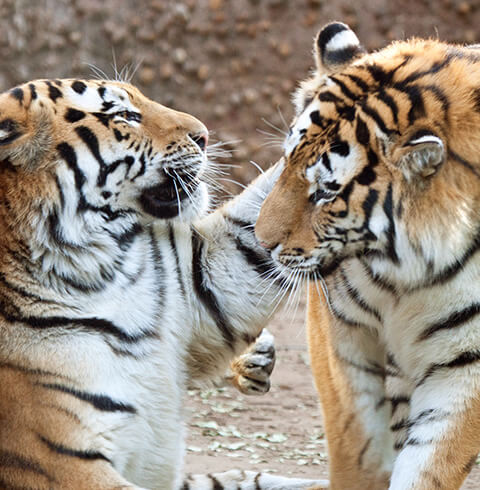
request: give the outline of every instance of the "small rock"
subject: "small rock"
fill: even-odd
[[[209,8],[214,11],[223,8],[224,0],[209,0]]]
[[[458,6],[456,9],[459,14],[462,15],[466,15],[470,13],[472,5],[467,1],[462,1]]]
[[[243,98],[244,100],[247,105],[250,105],[257,101],[259,95],[258,94],[257,90],[256,90],[252,88],[248,88],[244,91]]]
[[[82,38],[82,34],[78,31],[73,31],[68,35],[70,42],[72,42],[73,44],[77,44],[80,42]]]
[[[203,88],[203,95],[208,99],[212,98],[216,93],[216,85],[214,81],[212,80],[208,80],[205,84]]]
[[[214,111],[214,115],[218,118],[223,118],[227,113],[227,108],[222,104],[217,104],[214,108],[213,113]]]
[[[174,72],[174,69],[172,64],[167,62],[168,63],[163,64],[160,69],[160,78],[164,80],[167,80],[171,78]]]
[[[205,81],[209,76],[210,71],[210,67],[208,65],[204,64],[203,64],[199,66],[197,70],[197,76],[199,80]]]
[[[150,67],[145,67],[140,70],[139,76],[139,80],[142,84],[147,85],[151,85],[155,79],[155,71]]]
[[[290,44],[286,41],[285,41],[283,42],[282,42],[278,45],[277,50],[280,56],[284,58],[287,58],[291,53],[292,49]]]
[[[172,54],[174,62],[177,64],[182,65],[184,64],[188,56],[186,50],[182,48],[178,48],[174,49]]]

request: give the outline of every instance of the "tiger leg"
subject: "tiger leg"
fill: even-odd
[[[232,361],[230,365],[230,371],[227,375],[227,380],[236,388],[244,394],[251,395],[255,395],[267,393],[270,388],[270,376],[275,364],[275,352],[274,337],[264,328],[253,344],[251,344],[243,354]]]
[[[203,475],[190,475],[185,482],[181,490],[288,490],[306,490],[314,488],[319,490],[328,488],[328,481],[322,480],[313,480],[294,478],[289,478],[261,472],[259,473],[250,471],[232,470],[227,472]]]
[[[451,368],[455,370],[454,374],[444,372],[432,373],[426,372],[423,379],[419,381],[411,399],[411,410],[408,418],[403,421],[405,432],[402,448],[396,460],[391,480],[390,490],[426,490],[437,489],[452,490],[459,489],[473,465],[480,450],[480,397],[478,393],[480,378],[480,366],[463,365],[459,364]],[[442,372],[448,366],[439,365]],[[462,362],[468,362],[466,358],[462,358]]]
[[[385,371],[383,367],[382,350],[372,332],[361,326],[348,325],[333,317],[328,308],[324,296],[319,293],[315,285],[310,284],[307,317],[307,328],[312,370],[321,401],[329,450],[331,489],[383,490],[387,488],[394,456],[393,449],[393,439],[389,430],[390,408],[385,402]]]

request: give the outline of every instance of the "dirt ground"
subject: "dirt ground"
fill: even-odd
[[[328,478],[328,459],[320,409],[309,366],[304,320],[304,309],[303,304],[295,314],[280,310],[272,319],[269,329],[275,336],[277,360],[272,376],[272,386],[270,392],[263,396],[243,396],[231,387],[204,391],[191,391],[188,406],[190,417],[186,464],[186,473],[203,473],[223,471],[231,469],[266,470],[279,474],[310,478]],[[461,490],[480,490],[480,459],[463,486]]]

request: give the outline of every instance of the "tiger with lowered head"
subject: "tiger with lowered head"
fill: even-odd
[[[295,271],[310,278],[307,320],[312,367],[323,408],[329,450],[331,489],[451,490],[459,488],[475,461],[480,447],[480,46],[467,47],[420,39],[394,43],[372,55],[365,52],[354,33],[343,23],[331,23],[321,30],[315,41],[316,72],[300,86],[295,98],[297,112],[285,142],[285,168],[263,205],[255,232],[285,275]],[[323,277],[324,293],[319,288]]]
[[[256,242],[253,229],[259,206],[281,168],[281,162],[263,175],[242,194],[214,213],[206,214],[208,203],[207,129],[199,120],[151,101],[129,84],[109,81],[41,80],[22,85],[0,95],[0,356],[0,489],[149,489],[307,488],[310,482],[253,472],[230,471],[224,474],[193,476],[182,482],[184,442],[184,400],[187,384],[211,380],[225,372],[231,360],[254,342],[271,311],[279,284],[270,285],[262,275],[272,267],[269,257]],[[265,335],[234,363],[233,382],[243,391],[266,389],[273,361],[271,340]]]

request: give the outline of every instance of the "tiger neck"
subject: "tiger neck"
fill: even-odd
[[[142,268],[146,259],[137,249],[148,243],[149,228],[143,226],[132,216],[121,217],[111,223],[103,217],[87,216],[80,212],[73,216],[62,216],[56,206],[46,206],[31,207],[26,217],[10,208],[8,213],[2,212],[0,218],[4,224],[5,236],[0,240],[3,250],[3,269],[10,271],[15,268],[19,273],[28,275],[38,286],[62,294],[88,293],[102,291],[118,274],[127,276]]]

